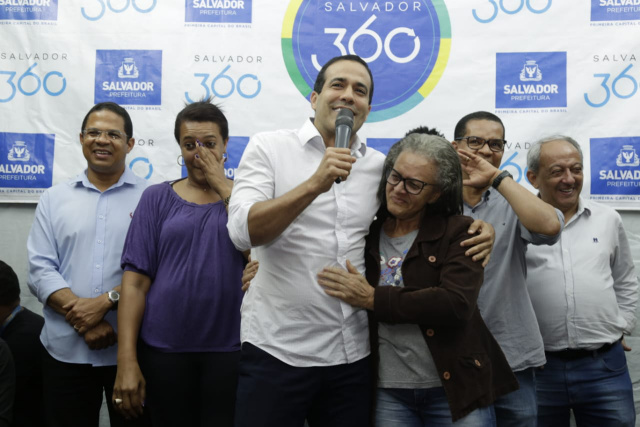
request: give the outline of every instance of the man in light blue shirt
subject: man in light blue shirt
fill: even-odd
[[[29,289],[43,303],[45,323],[41,335],[41,340],[46,350],[43,361],[43,379],[46,422],[48,426],[97,426],[103,391],[105,391],[112,426],[134,425],[112,410],[112,392],[116,370],[116,310],[122,273],[120,261],[124,241],[134,210],[147,183],[124,166],[126,155],[134,146],[132,123],[127,111],[115,103],[99,103],[90,110],[83,121],[80,142],[88,167],[75,178],[50,188],[41,196],[27,244],[29,260]]]
[[[540,199],[515,181],[508,172],[500,169],[505,146],[505,129],[501,119],[489,112],[480,111],[466,115],[456,125],[453,144],[460,154],[464,178],[463,185],[464,214],[475,219],[482,219],[494,226],[496,237],[490,261],[484,272],[484,282],[478,297],[478,306],[485,323],[500,345],[520,385],[519,390],[500,397],[494,403],[497,427],[535,427],[537,422],[537,411],[534,369],[545,363],[544,349],[534,310],[526,288],[526,265],[525,254],[530,245],[551,245],[558,241],[563,224],[562,213]]]

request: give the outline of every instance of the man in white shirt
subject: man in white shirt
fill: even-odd
[[[368,425],[371,389],[367,311],[351,306],[327,295],[317,283],[316,273],[328,265],[345,265],[348,258],[360,271],[364,271],[364,239],[378,207],[376,193],[385,155],[366,146],[356,135],[371,110],[373,80],[369,68],[360,57],[349,55],[331,59],[320,71],[310,99],[316,118],[306,120],[300,130],[283,130],[259,134],[251,138],[239,166],[230,203],[228,228],[234,244],[243,250],[254,247],[254,257],[260,261],[260,269],[243,301],[241,333],[242,351],[235,426],[302,426],[306,417],[312,425],[356,427]],[[335,148],[335,119],[340,108],[348,108],[355,114],[350,148]]]
[[[635,313],[638,297],[638,284],[628,243],[620,216],[615,210],[580,197],[583,180],[583,158],[579,144],[571,138],[564,136],[552,136],[535,143],[528,152],[528,179],[539,190],[541,199],[563,211],[566,224],[559,242],[549,248],[530,247],[526,257],[528,273],[527,284],[544,342],[547,364],[536,372],[539,426],[569,426],[570,410],[573,410],[577,426],[635,426],[633,392],[625,357],[623,335],[631,332],[635,325]]]

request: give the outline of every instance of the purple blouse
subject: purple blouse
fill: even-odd
[[[121,264],[123,269],[143,274],[151,278],[151,286],[146,298],[146,305],[140,335],[144,342],[159,350],[169,352],[226,352],[240,350],[240,307],[242,299],[241,278],[245,262],[242,253],[236,250],[227,233],[227,213],[223,202],[201,205],[188,202],[178,197],[169,182],[151,186],[145,190],[136,209],[125,241]]]

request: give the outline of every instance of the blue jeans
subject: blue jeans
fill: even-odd
[[[521,371],[514,372],[519,384],[519,389],[515,391],[500,397],[494,402],[495,413],[498,427],[536,427],[537,421],[536,378],[534,368],[529,368]]]
[[[539,408],[538,425],[542,427],[569,427],[570,409],[573,410],[577,426],[584,427],[635,426],[635,412],[632,386],[622,345],[618,342],[610,350],[573,360],[568,360],[547,352],[547,364],[537,372],[538,398]]]
[[[375,422],[375,427],[415,427],[432,426],[436,427],[445,426],[468,427],[496,427],[494,412],[491,406],[477,409],[456,422],[452,422],[450,409],[443,387],[424,389],[408,389],[378,388],[377,392]]]

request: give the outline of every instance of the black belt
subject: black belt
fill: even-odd
[[[603,346],[595,350],[577,349],[568,349],[557,351],[550,351],[546,353],[552,356],[565,360],[574,360],[587,357],[593,357],[606,352],[613,348],[617,344],[621,341],[619,340],[615,342],[603,345]]]

